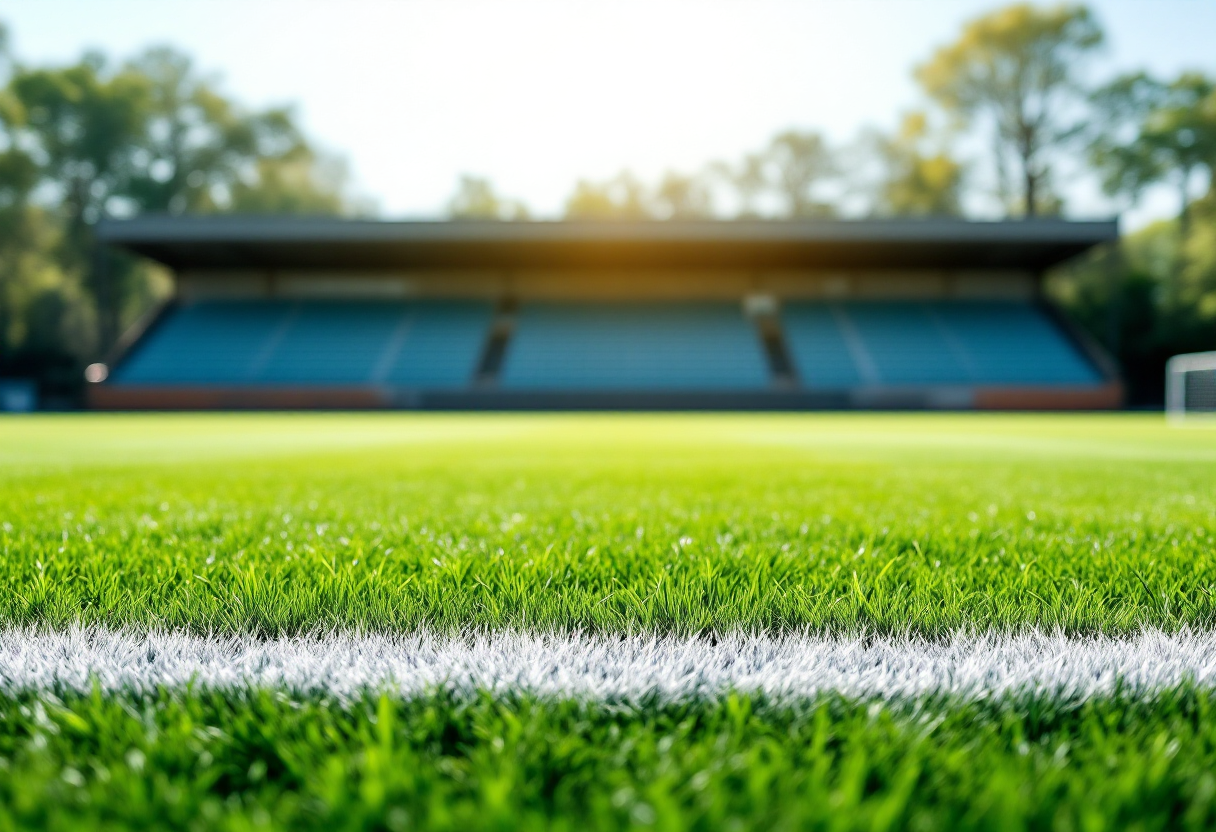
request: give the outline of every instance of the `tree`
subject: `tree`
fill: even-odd
[[[448,214],[452,219],[463,220],[473,219],[492,220],[526,220],[529,215],[528,208],[521,202],[500,196],[488,178],[466,175],[462,175],[455,193],[448,203]]]
[[[777,134],[759,151],[746,154],[738,163],[720,161],[710,164],[698,179],[707,199],[713,194],[712,182],[733,192],[734,216],[742,218],[752,218],[775,214],[793,218],[812,218],[836,215],[836,208],[831,199],[830,188],[839,182],[840,168],[835,152],[821,134],[811,131],[787,130]]]
[[[304,137],[289,108],[274,108],[261,112],[247,112],[218,92],[210,81],[195,72],[190,57],[166,47],[152,48],[127,64],[127,69],[148,81],[148,106],[144,130],[132,150],[130,175],[124,196],[133,203],[131,209],[143,212],[198,213],[229,211],[256,213],[342,213],[345,207],[342,194],[345,176],[340,167],[330,171]]]
[[[565,206],[565,216],[570,219],[600,219],[633,220],[654,218],[644,184],[629,172],[625,170],[613,178],[599,183],[588,180],[579,180]]]
[[[1209,190],[1208,195],[1193,204],[1194,218],[1187,236],[1182,239],[1182,280],[1184,291],[1184,300],[1192,305],[1197,316],[1207,324],[1211,336],[1207,344],[1208,349],[1216,342],[1216,190]]]
[[[43,376],[48,392],[74,385],[76,376],[75,356],[92,348],[95,334],[93,308],[84,295],[77,274],[63,269],[60,260],[64,235],[58,215],[37,204],[32,197],[39,180],[39,167],[30,154],[11,143],[0,155],[0,374]],[[0,93],[0,109],[6,107],[5,96]]]
[[[123,191],[132,167],[130,155],[144,134],[150,99],[149,80],[131,71],[104,73],[104,58],[91,54],[73,66],[60,69],[16,69],[9,84],[11,105],[4,114],[11,144],[30,149],[31,155],[39,161],[41,178],[55,187],[73,233],[101,218],[109,200]]]
[[[1130,404],[1161,406],[1164,394],[1164,368],[1170,355],[1211,349],[1216,340],[1216,294],[1189,293],[1183,297],[1169,287],[1176,281],[1178,237],[1176,219],[1158,221],[1123,237],[1116,245],[1099,247],[1052,270],[1045,287],[1050,297],[1119,361]],[[1205,200],[1195,201],[1195,230],[1190,243],[1200,244],[1206,235],[1208,256],[1216,267],[1216,215],[1210,225],[1204,220]],[[1192,264],[1204,262],[1200,245],[1191,252]]]
[[[1030,217],[1050,212],[1057,201],[1052,193],[1051,154],[1077,135],[1081,121],[1076,112],[1082,98],[1077,76],[1083,60],[1103,42],[1103,32],[1093,16],[1085,7],[1061,5],[1046,9],[1023,3],[995,11],[968,22],[957,42],[941,48],[915,71],[916,78],[930,96],[965,125],[973,127],[986,120],[993,132],[995,165],[1001,194],[1011,212]],[[1008,180],[1009,162],[1016,166],[1017,186]]]
[[[94,259],[91,226],[105,214],[111,201],[123,192],[131,170],[131,152],[144,132],[150,86],[146,79],[130,71],[106,73],[102,57],[90,54],[76,64],[62,69],[28,69],[17,65],[9,82],[8,103],[3,113],[9,146],[23,148],[38,164],[38,183],[54,193],[56,204],[67,224],[58,255],[64,269],[86,275],[85,284],[99,311],[101,346],[104,350],[117,337],[119,301],[112,290],[114,283]]]
[[[0,374],[17,371],[13,364],[19,353],[28,352],[31,346],[30,313],[35,298],[39,293],[60,291],[67,282],[55,255],[60,246],[61,236],[48,212],[31,202],[30,195],[37,182],[37,167],[34,161],[18,148],[10,147],[0,155]]]
[[[1142,72],[1121,76],[1092,95],[1099,117],[1096,121],[1090,148],[1091,161],[1102,175],[1104,189],[1110,194],[1123,194],[1136,199],[1148,185],[1171,182],[1179,194],[1179,225],[1183,238],[1187,235],[1197,182],[1210,188],[1216,168],[1216,80],[1195,72],[1184,73],[1171,82],[1162,82]]]
[[[795,218],[828,217],[835,213],[833,206],[823,198],[820,188],[837,174],[838,169],[832,153],[822,136],[814,132],[787,131],[774,136],[764,154],[765,168],[772,171],[770,182],[783,201],[786,215]]]
[[[348,174],[345,163],[340,159],[319,154],[302,142],[286,153],[253,157],[243,167],[243,174],[237,177],[227,189],[228,196],[220,210],[242,214],[285,214],[340,215],[356,212],[356,206],[344,196]]]
[[[684,219],[707,219],[713,216],[713,203],[712,194],[708,185],[701,176],[681,174],[670,170],[664,175],[652,196],[652,213],[663,219],[679,220]]]
[[[962,214],[961,199],[964,176],[964,166],[953,158],[945,147],[931,141],[927,116],[919,111],[905,115],[897,133],[892,136],[877,136],[874,140],[875,149],[884,169],[878,192],[877,213],[913,216],[956,216]]]
[[[759,200],[770,186],[766,169],[766,159],[764,153],[748,153],[736,166],[721,161],[710,166],[710,172],[718,179],[728,184],[735,192],[737,199],[736,216],[744,218],[753,218],[759,216]]]
[[[351,209],[344,195],[345,168],[311,148],[289,108],[249,111],[220,93],[213,82],[195,72],[189,58],[165,47],[151,50],[118,66],[93,53],[66,67],[28,67],[12,60],[0,29],[0,251],[0,351],[20,355],[35,375],[51,364],[68,367],[67,378],[80,378],[70,363],[97,359],[114,343],[124,324],[138,315],[164,286],[164,279],[152,265],[94,246],[93,227],[104,216],[127,216],[141,212],[200,213],[221,211],[338,213]]]
[[[1124,195],[1135,201],[1148,186],[1159,184],[1173,185],[1179,196],[1179,214],[1172,226],[1177,236],[1169,266],[1163,269],[1160,284],[1167,302],[1209,319],[1216,319],[1216,213],[1212,209],[1212,184],[1216,169],[1216,81],[1199,73],[1187,72],[1166,83],[1142,72],[1120,76],[1094,93],[1092,99],[1099,117],[1095,120],[1089,158],[1100,173],[1106,193]]]

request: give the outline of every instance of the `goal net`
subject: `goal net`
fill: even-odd
[[[1166,414],[1171,421],[1180,422],[1193,418],[1216,419],[1216,351],[1173,356],[1166,364]]]

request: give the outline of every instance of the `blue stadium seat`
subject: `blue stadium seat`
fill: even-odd
[[[456,389],[470,385],[494,315],[490,303],[467,301],[212,300],[185,304],[173,309],[114,372],[114,382],[133,385],[389,386],[425,389]],[[830,391],[868,386],[985,385],[1080,385],[1101,383],[1101,375],[1042,309],[1029,302],[975,301],[787,302],[783,311],[783,330],[796,373],[805,387]],[[502,387],[517,390],[641,390],[711,391],[760,389],[771,385],[770,372],[756,331],[737,304],[712,302],[524,303],[499,376]]]
[[[1041,309],[1030,303],[997,301],[857,302],[791,302],[783,309],[783,326],[792,361],[805,387],[835,389],[866,385],[916,386],[921,385],[1019,385],[1094,384],[1101,381],[1100,374]]]
[[[254,368],[252,378],[262,383],[301,384],[360,384],[369,380],[399,320],[405,314],[398,304],[343,301],[330,303],[296,303],[288,316],[287,326],[270,336],[265,356]]]
[[[935,303],[935,312],[968,356],[977,379],[985,383],[1034,385],[1099,383],[1102,379],[1100,373],[1042,310],[1029,303],[973,302]]]
[[[804,386],[827,389],[851,388],[863,382],[863,375],[858,363],[865,367],[865,357],[861,356],[860,361],[854,360],[853,354],[858,348],[854,334],[841,318],[841,310],[826,304],[794,302],[786,304],[782,315],[785,340],[795,371]]]
[[[485,302],[436,300],[412,304],[412,313],[400,322],[394,336],[400,346],[376,371],[376,381],[411,387],[450,388],[465,386],[472,381],[493,317],[493,306]]]
[[[744,316],[739,304],[707,302],[637,303],[527,303],[521,307],[500,378],[504,388],[540,390],[737,390],[763,388],[770,384],[770,375],[756,330]]]
[[[112,378],[119,382],[137,384],[235,384],[252,382],[257,365],[267,357],[266,347],[276,333],[289,323],[293,305],[285,302],[265,301],[225,301],[190,304],[171,309],[154,330],[116,370]]]
[[[932,312],[931,305],[921,303],[870,302],[849,304],[844,312],[864,344],[878,378],[886,384],[912,385],[969,383],[972,379],[966,359]]]
[[[175,308],[115,371],[114,381],[127,384],[172,385],[352,385],[383,384],[440,388],[465,386],[472,379],[493,313],[489,303],[457,301],[225,301],[200,301]]]

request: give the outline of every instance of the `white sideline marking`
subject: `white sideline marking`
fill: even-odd
[[[1112,691],[1117,683],[1143,694],[1189,681],[1216,688],[1216,633],[1144,631],[1131,637],[1072,637],[1039,633],[962,635],[937,643],[914,637],[837,637],[818,635],[727,635],[712,643],[703,637],[605,636],[495,632],[449,637],[423,632],[402,635],[334,634],[263,641],[244,636],[204,637],[168,632],[143,633],[79,627],[64,633],[25,629],[0,630],[0,690],[7,692],[88,692],[96,682],[105,691],[195,686],[224,690],[261,686],[347,698],[370,689],[388,689],[407,697],[441,687],[461,693],[482,690],[619,701],[672,700],[717,696],[732,690],[759,692],[784,700],[835,691],[848,696],[889,698],[939,694],[984,697],[1010,692],[1035,692],[1082,699]]]

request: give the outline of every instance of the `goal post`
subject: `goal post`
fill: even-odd
[[[1177,355],[1168,360],[1166,366],[1166,415],[1171,422],[1180,423],[1189,419],[1200,418],[1207,420],[1216,420],[1216,351]]]

